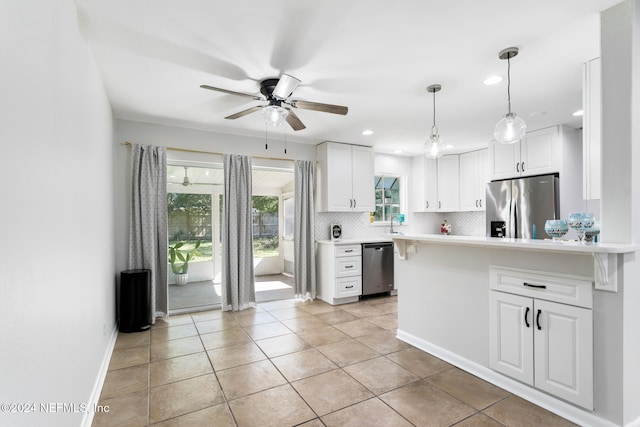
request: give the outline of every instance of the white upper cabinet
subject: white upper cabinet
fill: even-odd
[[[554,127],[528,132],[522,140],[513,144],[502,144],[492,141],[489,146],[489,159],[491,180],[504,179],[524,176],[528,176],[559,172],[561,161],[562,150],[558,143],[558,127]]]
[[[520,158],[521,158],[520,172],[522,176],[527,176],[544,174],[548,173],[559,172],[560,168],[561,153],[558,144],[559,140],[557,126],[527,133],[521,142]]]
[[[437,211],[438,204],[437,193],[437,162],[433,159],[429,159],[424,156],[417,156],[412,159],[412,188],[411,192],[412,196],[412,212],[433,212]]]
[[[488,156],[488,150],[484,149],[461,154],[459,156],[460,194],[460,211],[481,211],[485,210],[485,187],[488,180],[488,166],[487,162]]]
[[[344,211],[361,212],[370,212],[375,210],[374,175],[374,161],[372,148],[368,147],[329,142],[317,145],[317,176],[316,209],[321,212],[340,212]]]
[[[583,119],[583,197],[588,200],[595,199],[600,199],[601,175],[601,168],[600,164],[602,145],[601,122],[601,62],[599,57],[584,64],[583,73],[583,108],[584,112]]]
[[[453,212],[459,210],[459,155],[445,155],[437,160],[437,184],[438,206],[438,211],[445,212]]]
[[[353,210],[363,212],[371,212],[375,211],[375,193],[374,180],[375,176],[374,167],[374,159],[372,147],[356,146],[355,144],[352,148],[352,197],[354,201]]]
[[[504,145],[492,141],[489,145],[489,160],[490,180],[496,180],[520,177],[557,173],[560,179],[560,218],[566,218],[570,212],[584,210],[584,202],[582,198],[583,178],[582,150],[583,146],[580,131],[569,126],[559,125],[535,131],[528,132],[520,143]]]

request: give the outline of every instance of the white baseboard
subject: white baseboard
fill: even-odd
[[[413,335],[398,329],[397,338],[437,357],[484,380],[545,409],[582,426],[603,427],[620,427],[615,424],[577,407],[567,403],[519,382],[511,379],[488,368],[426,341]],[[632,425],[636,427],[635,421]]]
[[[118,335],[118,326],[116,322],[113,329],[107,348],[91,394],[87,403],[90,408],[94,408],[98,405],[100,396],[108,370],[109,365]],[[95,413],[90,410],[85,412],[81,424],[82,427],[91,427]]]

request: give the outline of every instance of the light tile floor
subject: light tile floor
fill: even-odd
[[[93,426],[240,426],[279,427],[301,425],[308,427],[325,426],[526,426],[569,426],[574,424],[444,362],[395,338],[397,323],[397,297],[382,297],[339,306],[332,306],[320,301],[305,303],[289,300],[262,303],[256,308],[233,313],[212,311],[174,316],[157,322],[149,331],[119,334],[99,403],[110,407],[109,413],[96,413]]]

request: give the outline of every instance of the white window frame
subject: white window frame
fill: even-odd
[[[405,222],[402,224],[406,225],[408,221],[407,208],[407,199],[406,194],[407,188],[407,182],[406,175],[402,174],[386,172],[380,172],[376,171],[374,174],[374,179],[381,176],[384,177],[388,177],[397,178],[399,183],[399,205],[400,213],[405,215]],[[390,226],[390,219],[386,219],[381,221],[376,219],[371,225],[378,226]],[[373,208],[379,206],[376,202]],[[397,225],[397,220],[393,222]],[[375,193],[374,195],[374,201],[375,199]],[[374,187],[374,192],[376,191]]]

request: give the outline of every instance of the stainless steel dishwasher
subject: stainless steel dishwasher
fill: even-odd
[[[382,242],[378,243],[362,243],[362,295],[368,295],[392,291],[394,288],[394,255],[393,243],[387,242]]]

